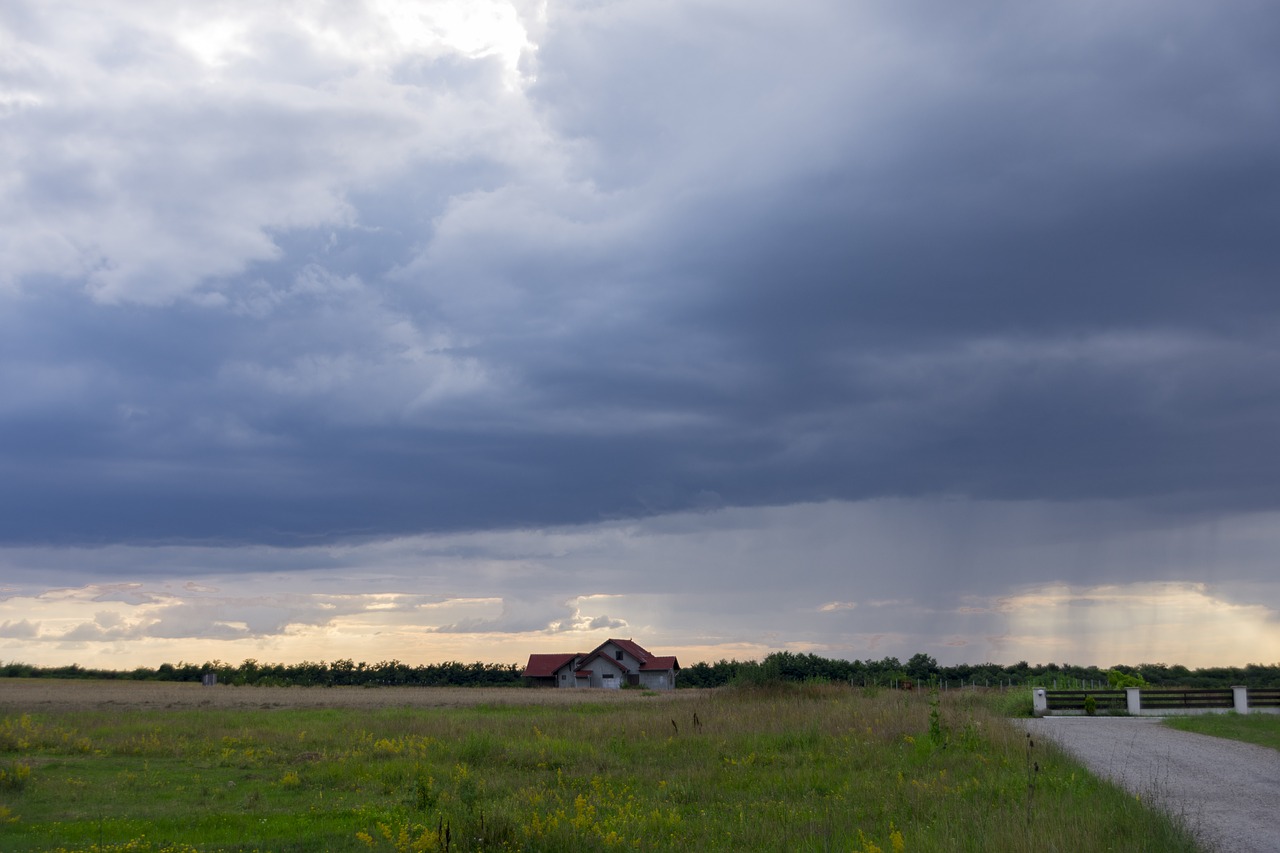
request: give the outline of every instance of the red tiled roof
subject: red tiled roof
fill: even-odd
[[[612,654],[604,654],[602,650],[610,643],[637,660],[641,671],[678,671],[680,667],[674,656],[655,656],[631,640],[623,640],[610,638],[589,653],[551,654],[531,654],[523,676],[534,678],[553,678],[560,670],[577,662],[574,674],[578,679],[590,676],[591,670],[582,668],[597,660],[606,661],[618,671],[625,673],[630,671],[626,663],[616,660]]]
[[[658,657],[653,657],[643,663],[640,668],[642,671],[667,670],[679,670],[679,666],[675,656],[660,656]]]
[[[572,653],[568,654],[559,653],[557,654],[531,654],[525,671],[521,674],[525,677],[552,677],[559,669],[572,662],[577,655]]]
[[[642,665],[653,656],[649,652],[631,640],[614,639],[612,638],[604,642],[596,649],[597,653],[604,645],[611,643],[637,659]]]

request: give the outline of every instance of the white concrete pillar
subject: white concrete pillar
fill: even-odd
[[[1233,693],[1234,709],[1238,714],[1249,714],[1248,695],[1248,688],[1244,686],[1232,686]]]
[[[1045,716],[1048,712],[1046,690],[1042,688],[1036,688],[1033,692],[1033,711],[1036,717],[1040,717]]]
[[[1140,688],[1134,687],[1126,687],[1127,710],[1130,715],[1140,715],[1141,709]]]

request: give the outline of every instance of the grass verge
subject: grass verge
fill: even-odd
[[[1241,715],[1234,713],[1210,714],[1165,718],[1165,725],[1184,731],[1192,732],[1256,744],[1280,751],[1280,715],[1268,714]]]

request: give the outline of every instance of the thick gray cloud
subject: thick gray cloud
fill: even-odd
[[[483,6],[481,30],[392,2],[283,9],[141,3],[112,15],[61,3],[9,3],[0,16],[0,541],[13,545],[164,543],[311,545],[419,533],[585,524],[692,510],[904,498],[1113,508],[1090,516],[1104,539],[1113,514],[1148,530],[1277,507],[1280,459],[1271,449],[1280,423],[1280,253],[1272,232],[1280,199],[1280,14],[1263,3],[1083,3],[1057,8],[1004,4],[561,3]],[[566,589],[447,624],[439,630],[629,622],[611,611],[575,612]],[[868,617],[863,595],[832,596],[826,615]],[[1156,560],[1135,577],[1194,577]],[[1017,571],[996,561],[983,577],[1012,581]],[[120,634],[122,626],[85,624],[82,633]],[[947,530],[946,513],[929,516],[929,530]]]

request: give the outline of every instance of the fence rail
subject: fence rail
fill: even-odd
[[[1134,688],[1099,690],[1052,690],[1040,688],[1033,690],[1033,705],[1037,716],[1059,715],[1118,714],[1157,716],[1211,713],[1280,713],[1280,689],[1234,687],[1225,689],[1178,689]]]
[[[1153,709],[1174,709],[1178,708],[1199,709],[1234,709],[1234,696],[1232,690],[1141,690],[1141,707]]]
[[[1127,705],[1125,690],[1105,690],[1044,690],[1047,700],[1047,710],[1051,712],[1070,712],[1085,713],[1087,697],[1093,696],[1096,712],[1125,712]]]

